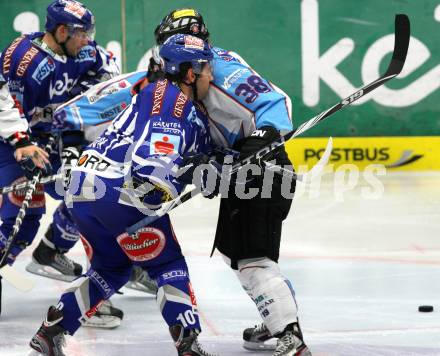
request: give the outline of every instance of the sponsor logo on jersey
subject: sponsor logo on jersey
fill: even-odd
[[[92,92],[87,95],[87,98],[90,104],[93,104],[100,100],[100,99],[129,87],[131,84],[127,80],[123,79],[123,80],[100,86],[98,89]]]
[[[45,206],[45,200],[44,189],[43,185],[37,183],[36,189],[32,196],[32,199],[29,205],[29,208],[40,208]],[[27,189],[20,189],[22,190],[15,191],[8,193],[8,197],[12,204],[17,205],[15,206],[21,207],[25,197]],[[20,177],[10,184],[13,185],[25,182],[28,180],[24,177]]]
[[[182,92],[180,92],[178,96],[174,105],[173,114],[176,118],[181,118],[183,111],[185,105],[188,100],[188,97]]]
[[[227,90],[228,89],[248,70],[246,69],[240,68],[242,69],[237,69],[224,79],[224,83],[222,85],[223,88]]]
[[[150,153],[155,154],[170,154],[177,153],[179,148],[180,140],[180,136],[168,134],[158,133],[152,133],[150,141]]]
[[[192,36],[185,36],[184,40],[185,48],[201,50],[203,50],[204,46],[204,42],[202,39]]]
[[[152,227],[146,227],[137,231],[133,236],[126,233],[121,234],[117,238],[118,243],[129,258],[133,261],[148,261],[153,259],[160,255],[166,244],[166,238],[164,233],[159,229]]]
[[[110,120],[114,118],[127,107],[127,105],[124,101],[123,103],[117,105],[103,112],[99,113],[99,117],[104,120]]]
[[[111,163],[107,161],[100,157],[96,156],[92,154],[83,154],[79,159],[77,165],[78,167],[82,167],[87,168],[101,172],[105,171],[106,170],[110,167]]]
[[[21,60],[19,64],[16,72],[17,76],[22,77],[25,73],[30,64],[34,58],[39,52],[40,51],[36,48],[32,46],[28,50],[24,55]]]
[[[155,87],[153,95],[153,104],[151,112],[151,115],[156,115],[160,113],[163,101],[164,94],[168,81],[166,80],[161,80],[159,81],[158,81]]]
[[[93,63],[96,59],[96,51],[93,46],[84,46],[78,54],[75,60],[76,63],[79,63],[89,61],[93,61]]]
[[[39,85],[46,78],[48,77],[50,73],[54,71],[56,67],[55,63],[52,58],[48,57],[46,57],[37,67],[33,74],[32,73],[32,77]]]
[[[51,100],[54,96],[60,96],[67,92],[68,91],[76,84],[77,80],[78,79],[70,79],[68,75],[69,74],[65,72],[64,71],[63,76],[65,78],[56,80],[54,84],[50,81],[49,94]]]
[[[6,50],[4,53],[3,66],[3,75],[7,75],[10,71],[11,59],[13,53],[19,44],[24,38],[26,36],[21,36],[17,38],[16,38]]]
[[[161,132],[165,133],[169,133],[179,135],[182,133],[181,125],[180,124],[175,122],[170,122],[156,121],[154,122],[153,123],[153,129],[160,129]]]
[[[86,12],[86,9],[79,3],[75,1],[73,1],[65,0],[64,2],[65,4],[65,8],[64,6],[65,11],[75,16],[76,18],[81,19],[83,19],[82,18]]]

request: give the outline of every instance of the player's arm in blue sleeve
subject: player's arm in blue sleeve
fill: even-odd
[[[252,112],[253,112],[257,129],[266,126],[271,126],[282,132],[291,131],[293,128],[291,116],[292,106],[291,101],[287,94],[254,71],[240,56],[232,52],[229,52],[216,60],[218,64],[215,68],[215,81],[222,89],[227,91],[228,95]],[[233,57],[233,62],[226,57]]]
[[[116,63],[115,58],[113,54],[97,44],[93,41],[81,49],[77,56],[79,60],[94,62],[87,73],[80,78],[78,80],[74,87],[70,91],[71,98],[84,92],[96,84],[108,80],[117,76],[120,74],[120,70]]]

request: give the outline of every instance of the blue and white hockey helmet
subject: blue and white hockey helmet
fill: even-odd
[[[45,27],[46,31],[51,32],[55,31],[58,25],[65,24],[71,36],[75,35],[79,31],[83,31],[91,41],[94,39],[95,29],[95,21],[94,16],[91,11],[80,2],[73,0],[55,0],[47,7],[47,11]]]
[[[159,54],[163,61],[163,72],[171,74],[179,74],[180,64],[185,63],[190,63],[195,73],[199,74],[202,72],[204,64],[209,62],[214,58],[209,44],[201,39],[194,36],[181,34],[176,34],[167,39],[160,48]]]

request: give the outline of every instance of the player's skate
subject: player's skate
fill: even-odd
[[[158,290],[157,283],[152,279],[148,275],[148,273],[138,266],[134,266],[131,274],[130,279],[124,287],[145,292],[149,294],[156,295]]]
[[[105,300],[101,305],[93,316],[85,321],[82,322],[82,325],[86,327],[99,328],[112,329],[120,326],[121,322],[123,318],[123,311],[120,309],[113,306],[110,300]]]
[[[293,323],[288,325],[283,333],[276,336],[279,338],[277,344],[276,348],[272,356],[312,356],[310,351],[303,341],[302,333],[298,323]]]
[[[50,241],[50,237],[52,229],[52,225],[50,225],[48,230],[33,253],[32,260],[26,267],[27,271],[35,274],[54,279],[70,282],[82,274],[82,266],[70,259],[65,254],[66,251],[59,249]]]
[[[244,339],[243,347],[248,350],[253,351],[258,351],[275,350],[276,346],[275,342],[273,343],[267,343],[265,342],[273,338],[273,337],[263,322],[262,324],[256,326],[252,328],[248,328],[243,331],[243,341]]]
[[[49,309],[47,317],[37,332],[30,341],[30,347],[35,351],[31,354],[35,355],[36,350],[37,355],[52,356],[65,356],[62,349],[65,344],[65,338],[64,336],[66,333],[65,329],[57,324],[63,319],[63,313],[52,305]]]
[[[183,328],[183,326],[178,324],[170,327],[170,333],[175,343],[178,352],[178,356],[216,356],[216,355],[209,353],[204,350],[200,344],[197,339],[198,335],[198,331],[193,329],[189,330]]]

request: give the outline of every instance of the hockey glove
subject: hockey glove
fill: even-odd
[[[62,174],[63,186],[65,190],[68,190],[69,184],[70,184],[71,170],[77,163],[79,159],[80,155],[79,151],[76,147],[73,146],[64,148],[61,154],[61,161],[62,165],[61,166]]]
[[[183,158],[182,167],[177,178],[181,182],[185,184],[193,184],[200,188],[202,195],[207,198],[211,199],[218,195],[219,191],[222,165],[217,161],[215,156],[210,156],[203,153],[199,153]]]
[[[24,174],[28,180],[32,180],[35,175],[39,172],[41,171],[42,172],[42,176],[48,176],[52,174],[52,167],[50,163],[48,162],[41,162],[43,163],[43,167],[38,167],[31,156],[25,156],[24,158],[19,161],[18,162],[24,173]]]
[[[252,135],[238,141],[234,146],[240,153],[239,159],[242,160],[255,153],[264,147],[268,145],[274,141],[280,138],[280,133],[273,127],[269,126],[265,126],[256,130],[251,134]],[[258,159],[251,160],[251,163],[257,164],[263,167],[263,161],[270,161],[274,159],[279,151],[279,148],[269,152],[263,157]]]

